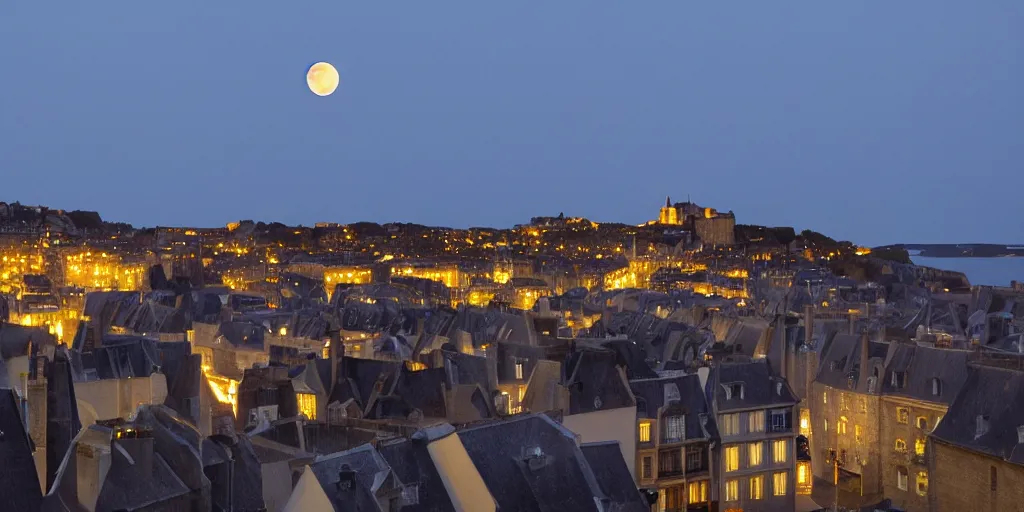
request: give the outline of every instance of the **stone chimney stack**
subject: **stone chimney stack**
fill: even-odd
[[[866,387],[867,379],[870,374],[869,367],[869,344],[870,342],[867,330],[865,330],[861,333],[860,344],[860,360],[859,367],[858,386],[862,387],[862,389],[867,389]]]

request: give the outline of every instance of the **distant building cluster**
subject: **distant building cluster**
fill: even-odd
[[[1024,399],[1024,288],[971,286],[963,275],[915,266],[890,250],[873,250],[793,228],[737,225],[733,214],[668,200],[655,221],[639,226],[600,224],[572,216],[539,217],[511,229],[448,229],[405,224],[319,224],[312,228],[242,221],[220,228],[136,228],[102,222],[98,214],[0,203],[0,456],[1,511],[608,511],[1014,510],[1020,507],[1024,467],[1024,418],[1014,405]]]

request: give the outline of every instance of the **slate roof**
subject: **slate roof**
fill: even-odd
[[[881,383],[883,394],[906,397],[925,401],[951,404],[968,376],[968,351],[944,349],[904,344],[895,344]],[[893,387],[892,382],[893,372],[902,372],[905,376],[903,387]],[[938,378],[940,383],[940,395],[933,395],[932,379]]]
[[[610,504],[587,460],[578,446],[573,433],[544,415],[532,414],[463,430],[458,434],[467,452],[501,510],[530,511],[570,511],[599,510],[595,498]]]
[[[931,436],[936,439],[964,449],[996,457],[1024,467],[1024,444],[1020,443],[1019,428],[1024,427],[1024,408],[1019,407],[1024,401],[1024,372],[992,367],[972,366],[960,391],[951,404],[948,411]],[[979,436],[977,426],[979,417],[987,417],[988,431]]]
[[[160,358],[155,340],[132,336],[105,335],[103,346],[94,348],[93,359],[97,377],[101,379],[117,379],[131,377],[147,377],[156,371],[160,363]]]
[[[616,506],[616,510],[623,512],[649,512],[651,508],[644,497],[640,494],[626,465],[617,441],[602,442],[582,444],[580,447],[602,491]]]
[[[709,395],[713,397],[720,412],[742,409],[764,407],[780,407],[793,405],[799,402],[786,380],[774,375],[765,359],[744,363],[721,363],[713,368],[708,379]],[[743,390],[742,397],[734,395],[729,399],[723,386],[735,383],[742,384]]]
[[[383,442],[378,447],[378,451],[392,469],[399,481],[406,485],[417,485],[418,493],[418,504],[407,505],[402,508],[403,512],[455,512],[445,485],[437,471],[436,466],[427,449],[427,444],[419,441],[415,441],[404,438],[396,441]]]
[[[6,360],[16,357],[30,355],[28,352],[30,341],[34,346],[39,347],[45,344],[56,345],[56,339],[48,333],[46,329],[37,327],[29,327],[13,324],[0,322],[0,358]]]
[[[33,448],[28,434],[23,427],[21,415],[19,411],[19,401],[12,389],[0,388],[0,462],[0,490],[0,510],[21,511],[33,511],[40,510],[42,495],[32,454]]]
[[[595,349],[571,350],[563,364],[564,380],[563,385],[569,389],[569,407],[568,414],[578,414],[595,411],[635,406],[635,401],[627,382],[619,369],[617,353],[609,350]]]
[[[715,415],[709,406],[704,391],[701,387],[699,375],[694,374],[680,376],[637,380],[631,380],[629,384],[636,398],[638,417],[657,419],[659,409],[666,406],[666,386],[674,385],[678,391],[686,425],[686,439],[715,439],[719,437]]]
[[[356,472],[356,477],[359,483],[374,492],[385,486],[395,486],[396,483],[391,475],[391,469],[386,460],[369,444],[365,444],[350,450],[319,457],[309,466],[323,488],[329,492],[340,480],[339,476],[343,465],[347,465],[349,469]]]

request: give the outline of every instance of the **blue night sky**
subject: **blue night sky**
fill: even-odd
[[[510,226],[536,215],[580,215],[599,221],[642,222],[655,217],[666,195],[736,212],[739,222],[816,229],[834,237],[871,245],[895,242],[1024,242],[1024,0],[952,0],[745,2],[562,0],[549,2],[437,1],[164,2],[113,0],[94,2],[10,0],[0,10],[0,200],[99,211],[106,219],[142,225],[218,225],[245,218],[309,225],[318,221],[403,221],[452,226]],[[333,97],[317,98],[305,87],[305,68],[320,59],[336,64],[343,82]]]

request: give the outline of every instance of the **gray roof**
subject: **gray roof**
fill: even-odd
[[[900,396],[950,405],[968,377],[968,352],[961,350],[943,349],[904,344],[898,344],[893,347],[893,351],[882,382],[882,394]],[[892,382],[893,372],[902,372],[905,376],[904,387],[893,387]],[[933,395],[932,379],[939,379],[939,395]]]
[[[0,466],[0,500],[0,510],[21,511],[33,511],[40,510],[42,496],[32,453],[33,449],[32,443],[23,426],[17,397],[12,389],[0,388],[0,458],[3,462]]]
[[[666,406],[666,388],[670,389],[673,385],[679,394],[679,405],[682,409],[686,426],[686,439],[713,439],[718,437],[716,418],[708,404],[697,374],[680,376],[650,379],[632,380],[629,384],[636,398],[638,417],[656,419],[659,409]]]
[[[766,360],[762,359],[751,362],[739,363],[721,363],[712,369],[707,386],[715,386],[709,391],[714,398],[718,411],[724,411],[762,407],[778,407],[794,405],[799,401],[793,393],[788,383],[782,378],[774,375]],[[727,397],[725,386],[736,383],[742,385],[743,395]]]
[[[609,350],[582,349],[570,351],[564,364],[564,380],[563,385],[569,389],[569,414],[579,414],[593,411],[635,406],[635,400],[620,368],[617,354]]]
[[[616,506],[616,510],[623,512],[649,512],[651,508],[638,490],[628,469],[617,441],[582,444],[580,448],[587,460],[602,490]]]
[[[959,393],[953,401],[948,411],[932,434],[933,438],[968,450],[988,455],[1024,466],[1024,444],[1020,443],[1019,428],[1024,427],[1024,408],[1020,407],[1024,400],[1024,372],[991,367],[972,367]],[[978,432],[979,418],[987,418],[988,432]]]
[[[533,511],[569,511],[598,510],[598,501],[609,505],[611,500],[604,494],[587,460],[578,446],[573,433],[544,415],[533,414],[464,430],[458,434],[469,455],[500,509],[526,512]]]
[[[409,440],[404,438],[396,441],[384,442],[377,448],[400,481],[407,485],[416,485],[418,492],[418,504],[408,505],[402,508],[402,512],[451,512],[455,511],[445,486],[427,449],[427,443]]]

